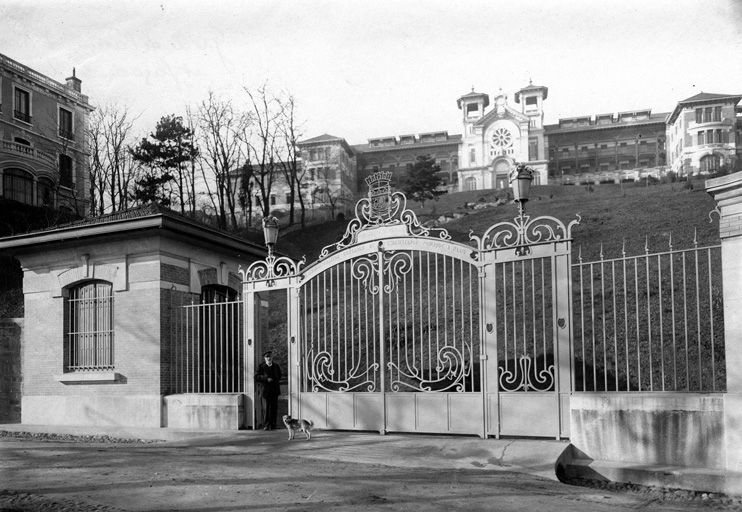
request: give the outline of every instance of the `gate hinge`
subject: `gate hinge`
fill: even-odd
[[[485,354],[483,354],[479,356],[480,360],[482,360],[483,361],[488,359],[488,356]]]

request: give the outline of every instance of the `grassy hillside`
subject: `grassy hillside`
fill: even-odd
[[[655,185],[631,184],[618,185],[606,184],[592,187],[551,185],[533,187],[530,200],[525,207],[529,216],[551,215],[567,223],[580,214],[582,221],[573,231],[575,258],[582,251],[583,260],[598,259],[601,243],[605,257],[619,256],[624,239],[628,255],[643,253],[647,241],[651,252],[667,250],[671,236],[674,248],[691,247],[696,232],[699,245],[718,244],[718,217],[713,215],[713,222],[709,222],[709,214],[715,207],[714,201],[703,189],[703,182],[699,180],[691,191],[681,183]],[[467,243],[470,229],[479,236],[494,223],[512,220],[517,213],[517,205],[507,201],[507,192],[490,190],[462,192],[444,195],[437,201],[427,201],[424,206],[414,202],[408,204],[422,222],[456,214],[464,215],[441,225],[458,241]],[[279,250],[296,257],[307,256],[308,262],[313,262],[323,247],[340,239],[347,223],[331,222],[326,224],[311,226],[302,231],[295,231],[279,239]],[[505,204],[475,210],[472,205],[478,203],[495,203],[499,200]]]

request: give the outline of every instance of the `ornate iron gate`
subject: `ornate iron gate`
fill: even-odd
[[[289,406],[292,415],[311,418],[322,428],[339,429],[503,435],[565,436],[568,423],[563,416],[570,386],[569,244],[571,227],[549,216],[531,220],[522,214],[512,223],[495,224],[482,237],[470,236],[477,247],[452,241],[446,230],[421,226],[402,193],[390,191],[388,172],[380,172],[368,178],[369,196],[357,202],[355,215],[341,241],[325,248],[317,261],[308,266],[271,255],[243,272],[248,363],[254,360],[256,337],[250,317],[257,292],[285,288],[288,294]]]

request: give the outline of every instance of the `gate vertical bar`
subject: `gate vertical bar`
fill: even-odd
[[[299,401],[298,391],[298,387],[300,372],[299,347],[301,346],[301,334],[299,310],[300,310],[300,299],[298,287],[291,287],[287,289],[287,304],[288,330],[287,328],[288,360],[288,414],[294,417],[301,417],[301,412],[298,408]]]
[[[380,377],[380,390],[382,398],[382,424],[380,430],[380,434],[386,434],[387,422],[386,378],[386,353],[384,339],[384,283],[384,249],[380,242],[377,250],[378,294],[378,327],[379,329],[378,336],[374,342],[378,343],[379,349]]]
[[[252,291],[247,291],[247,285],[243,285],[243,294],[244,320],[243,324],[244,334],[243,339],[245,344],[244,351],[244,391],[246,396],[245,411],[245,424],[254,430],[257,426],[255,417],[256,403],[255,385],[253,376],[255,373],[255,366],[254,347],[256,336],[256,293]]]
[[[571,334],[572,326],[571,295],[571,241],[557,243],[555,249],[556,254],[553,259],[554,265],[552,277],[553,281],[553,293],[555,298],[554,317],[555,342],[556,346],[555,354],[556,378],[555,386],[558,427],[556,434],[556,440],[569,436],[569,403],[563,404],[563,400],[568,401],[571,390],[571,369],[572,365]]]

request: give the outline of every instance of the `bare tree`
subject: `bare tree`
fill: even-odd
[[[211,91],[207,100],[202,101],[198,108],[197,118],[201,155],[198,162],[210,202],[217,213],[218,226],[237,228],[236,206],[237,198],[237,179],[236,174],[244,158],[244,151],[241,137],[244,131],[245,117],[235,110],[230,102],[216,98]]]
[[[247,150],[247,163],[252,171],[252,177],[256,191],[260,198],[259,206],[264,217],[270,214],[270,198],[278,166],[277,149],[277,139],[278,127],[281,115],[281,104],[267,91],[267,86],[264,84],[254,92],[245,87],[244,89],[250,100],[248,119],[243,135]]]
[[[305,220],[306,208],[301,190],[306,170],[301,164],[298,145],[298,141],[301,136],[301,128],[296,119],[296,101],[292,95],[288,94],[283,98],[279,98],[280,111],[277,126],[281,144],[279,150],[279,166],[289,191],[289,226],[295,223],[295,203],[298,195],[301,213],[301,226],[305,228]]]
[[[133,160],[129,149],[132,143],[132,127],[136,118],[132,117],[127,108],[114,105],[100,106],[91,114],[87,134],[90,150],[90,160],[89,164],[91,213],[103,214],[107,211],[116,211],[129,207],[130,189],[137,177],[139,168]]]

